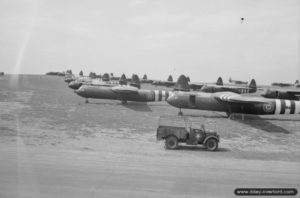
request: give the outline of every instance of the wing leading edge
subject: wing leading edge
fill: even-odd
[[[112,87],[112,91],[120,94],[136,94],[138,93],[138,89],[137,87],[129,86],[114,86],[116,87]]]
[[[268,103],[271,101],[269,100],[264,98],[252,97],[246,96],[242,96],[242,95],[230,92],[219,92],[214,94],[214,98],[218,100],[223,102],[236,103],[244,104],[249,103]]]

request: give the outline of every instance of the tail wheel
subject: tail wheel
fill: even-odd
[[[228,119],[229,117],[230,119],[231,113],[227,111],[226,114]]]
[[[176,149],[178,146],[178,141],[177,137],[173,136],[170,136],[166,138],[165,143],[165,147],[168,149]]]
[[[181,107],[178,113],[178,116],[183,116],[183,112],[181,111]]]
[[[218,142],[215,138],[211,138],[207,140],[205,144],[205,145],[207,149],[207,150],[212,151],[214,151],[218,149]]]

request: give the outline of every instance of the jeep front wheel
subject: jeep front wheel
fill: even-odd
[[[165,141],[165,145],[166,149],[176,149],[178,146],[178,141],[177,137],[173,136],[168,136],[170,137],[167,137]]]
[[[212,151],[213,151],[217,150],[218,146],[218,142],[215,138],[211,138],[206,141],[205,145],[207,149],[207,150]]]

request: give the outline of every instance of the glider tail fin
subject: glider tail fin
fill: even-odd
[[[217,80],[216,85],[223,85],[223,81],[221,77],[220,76]]]
[[[140,80],[138,76],[139,75],[134,74],[133,73],[132,78],[130,85],[136,87],[140,89]]]
[[[175,91],[190,91],[189,85],[188,83],[188,79],[185,77],[187,76],[181,75],[178,79],[175,85],[174,90]]]
[[[127,85],[127,80],[125,74],[122,74],[121,78],[119,80],[119,84],[122,85]]]
[[[252,79],[249,85],[249,88],[254,90],[256,93],[257,87],[255,79]]]

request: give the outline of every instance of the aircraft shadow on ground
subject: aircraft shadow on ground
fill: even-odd
[[[194,145],[196,146],[184,145],[179,145],[177,149],[175,150],[180,150],[195,151],[201,151],[206,152],[210,152],[212,151],[208,151],[204,146],[198,146]],[[219,148],[215,151],[213,152],[230,152],[230,149],[226,148]]]
[[[242,114],[234,114],[233,119],[233,120],[250,126],[257,129],[272,133],[283,133],[288,134],[291,132],[287,130],[270,122],[271,120],[278,121],[300,121],[299,119],[290,119],[270,118],[262,118],[256,115],[249,115],[245,114],[244,116],[244,120],[242,120]],[[223,115],[219,114],[213,115],[194,115],[184,114],[185,116],[196,117],[212,118],[221,119],[230,119]]]
[[[135,111],[146,112],[152,112],[151,108],[149,107],[147,103],[143,102],[132,102],[122,105],[127,108]]]
[[[242,120],[242,115],[235,115],[235,117],[234,121],[236,121],[243,124],[248,125],[254,128],[265,131],[271,133],[283,133],[288,134],[291,132],[281,127],[276,125],[267,120],[269,120],[270,119],[265,119],[260,117],[256,115],[246,115],[244,116],[244,120]],[[279,118],[278,120],[280,120]]]
[[[158,104],[148,103],[149,106],[171,106],[166,103],[164,103]]]
[[[127,104],[123,104],[120,102],[115,102],[117,103],[111,102],[90,102],[85,105],[92,104],[103,105],[107,105],[122,106],[135,111],[146,112],[152,112],[151,108],[150,108],[146,102],[128,102]],[[80,103],[79,105],[81,105]]]
[[[286,118],[288,119],[284,118],[285,119],[279,118],[264,118],[262,119],[267,120],[282,121],[287,121],[300,122],[300,119],[294,119]]]
[[[226,116],[218,115],[207,115],[209,116],[205,115],[194,115],[190,114],[192,115],[184,114],[186,116],[192,117],[196,117],[211,118],[221,118],[226,119]]]
[[[215,113],[210,115],[198,114],[191,114],[183,112],[183,116],[191,117],[195,117],[195,118],[199,117],[206,118],[216,118],[223,119],[227,119],[227,118],[226,114],[225,114],[214,112]]]

